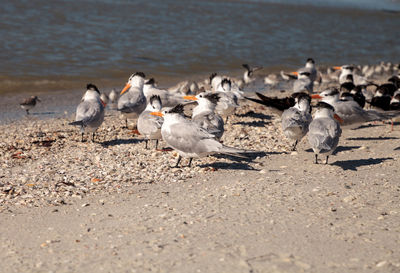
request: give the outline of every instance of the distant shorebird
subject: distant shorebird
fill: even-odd
[[[30,98],[26,98],[20,105],[22,109],[26,110],[27,115],[29,115],[29,110],[35,107],[35,106],[38,100],[40,102],[42,101],[36,96],[31,96]]]

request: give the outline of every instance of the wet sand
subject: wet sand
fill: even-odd
[[[368,123],[355,130],[344,129],[336,155],[331,157],[329,165],[313,164],[314,157],[305,138],[298,146],[298,152],[290,152],[291,143],[284,138],[280,129],[280,118],[269,110],[246,102],[228,124],[223,140],[226,145],[261,151],[259,157],[249,161],[236,161],[231,158],[208,157],[194,160],[193,168],[170,169],[176,158],[176,153],[145,150],[140,137],[132,135],[130,130],[120,128],[124,123],[115,112],[108,112],[105,122],[100,128],[96,143],[87,142],[81,143],[77,128],[67,126],[68,122],[73,116],[43,120],[33,116],[0,127],[5,134],[1,135],[0,210],[1,272],[264,272],[400,272],[400,240],[399,177],[400,131],[398,123],[391,132],[390,124]]]

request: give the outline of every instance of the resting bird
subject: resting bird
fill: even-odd
[[[309,129],[308,136],[308,140],[315,154],[315,164],[318,164],[318,154],[326,154],[326,159],[325,164],[328,164],[329,155],[331,155],[337,147],[342,131],[339,124],[335,119],[341,119],[337,116],[335,116],[334,108],[331,105],[324,102],[319,102],[316,106],[317,110],[315,114],[314,118],[310,124]]]
[[[215,112],[216,107],[218,102],[220,98],[219,94],[215,93],[208,92],[204,92],[199,94],[195,96],[184,96],[185,99],[197,101],[198,105],[193,109],[192,117],[192,121],[199,125],[200,127],[204,129],[209,133],[214,135],[216,139],[220,139],[224,132],[224,123],[222,117]]]
[[[94,143],[95,132],[102,123],[104,119],[104,104],[100,98],[100,92],[96,86],[92,84],[87,84],[87,90],[82,100],[78,106],[76,112],[76,117],[74,122],[69,123],[69,125],[77,125],[81,127],[81,140],[83,143],[84,131],[92,132],[92,140]]]
[[[152,115],[163,116],[164,118],[164,122],[161,129],[162,138],[167,144],[178,152],[179,156],[175,167],[178,167],[182,157],[190,158],[188,166],[190,167],[193,157],[201,157],[214,154],[224,154],[242,157],[248,153],[252,153],[253,152],[226,146],[217,141],[214,135],[209,133],[194,122],[184,117],[183,112],[183,105],[178,105],[171,110],[160,112],[153,112]]]
[[[130,76],[127,83],[121,92],[118,101],[117,110],[121,112],[125,115],[126,120],[126,128],[127,126],[127,118],[135,119],[139,117],[140,113],[146,108],[146,97],[144,96],[143,89],[145,74],[142,72],[136,72]]]
[[[148,148],[148,140],[155,140],[155,149],[157,149],[159,140],[161,139],[161,127],[163,123],[163,118],[158,116],[150,115],[151,112],[156,112],[161,111],[162,107],[162,103],[160,97],[157,95],[153,95],[149,98],[149,102],[145,109],[139,116],[137,124],[137,128],[140,134],[145,137],[146,149]]]
[[[281,120],[282,129],[286,137],[290,139],[295,141],[294,145],[292,149],[294,151],[298,142],[307,134],[309,125],[312,119],[311,112],[310,101],[311,103],[311,97],[305,93],[301,93],[300,95],[295,97],[295,105],[286,110],[282,113]]]

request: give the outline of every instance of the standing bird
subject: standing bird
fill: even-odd
[[[132,74],[129,79],[127,83],[121,92],[118,101],[117,110],[121,112],[125,115],[126,119],[126,128],[128,124],[127,120],[128,118],[133,119],[137,119],[140,114],[146,107],[146,97],[144,96],[143,89],[145,74],[142,72],[137,72]]]
[[[177,151],[179,155],[178,160],[175,167],[178,167],[182,157],[189,158],[189,168],[191,165],[192,159],[195,157],[201,157],[214,154],[224,154],[242,157],[247,153],[252,153],[248,151],[226,146],[217,141],[214,135],[209,133],[191,120],[185,118],[183,114],[183,105],[179,104],[172,109],[167,111],[150,113],[153,115],[162,116],[164,117],[164,122],[161,129],[162,138],[166,143]]]
[[[22,102],[20,104],[21,108],[25,110],[26,110],[26,114],[29,115],[29,110],[35,107],[36,103],[42,101],[36,96],[31,96],[31,97],[26,99]]]
[[[155,86],[155,82],[154,78],[150,79],[144,83],[143,90],[144,95],[148,101],[152,95],[157,95],[160,97],[162,104],[163,107],[173,107],[180,103],[184,103],[184,101],[180,95],[180,94],[176,93],[172,93],[166,90],[160,89]]]
[[[224,123],[222,117],[215,112],[216,107],[218,102],[220,98],[219,94],[215,93],[209,93],[211,92],[205,93],[205,92],[199,94],[195,96],[184,96],[185,99],[197,101],[198,105],[193,109],[192,117],[192,121],[197,124],[204,129],[209,133],[215,136],[216,139],[220,139],[224,132]]]
[[[334,109],[331,105],[324,102],[319,102],[316,106],[317,110],[314,118],[310,124],[309,129],[308,136],[308,140],[315,154],[315,164],[318,164],[318,155],[322,153],[326,155],[326,159],[325,164],[328,164],[329,155],[331,155],[337,147],[339,140],[342,131],[339,124],[335,119],[341,120],[335,113]]]
[[[310,107],[311,98],[308,94],[304,93],[300,93],[300,95],[295,98],[295,105],[286,110],[282,114],[281,121],[282,129],[286,137],[295,141],[292,151],[295,151],[297,143],[306,135],[308,131],[309,125],[312,119],[311,112],[311,105]]]
[[[157,95],[153,95],[149,98],[149,102],[144,111],[140,114],[138,119],[137,126],[139,133],[145,137],[146,146],[144,147],[147,149],[149,140],[155,140],[155,149],[157,149],[159,140],[162,138],[161,133],[161,127],[163,123],[163,118],[155,115],[150,115],[151,112],[157,112],[161,111],[162,105],[161,98]]]
[[[226,123],[228,120],[228,118],[230,114],[234,113],[235,109],[239,106],[238,102],[238,98],[232,90],[231,91],[232,84],[230,80],[226,78],[224,78],[216,91],[220,98],[217,104],[216,109],[217,113],[221,115],[226,117]]]
[[[297,72],[293,72],[297,74],[297,78],[294,82],[293,87],[293,92],[296,93],[301,91],[306,90],[310,93],[313,93],[313,82],[311,79],[311,74],[309,71],[305,70],[306,71],[300,70]]]
[[[100,92],[96,86],[92,84],[87,84],[87,90],[82,100],[78,106],[76,111],[76,115],[75,122],[68,123],[71,125],[77,125],[81,127],[81,133],[82,137],[81,141],[83,142],[84,131],[92,132],[92,140],[94,143],[95,132],[102,123],[104,119],[104,104],[100,98]]]
[[[324,91],[319,94],[312,95],[311,97],[314,99],[322,99],[322,101],[327,103],[333,106],[336,113],[341,117],[343,121],[343,125],[351,125],[370,121],[383,120],[389,119],[393,116],[388,114],[379,112],[372,110],[364,110],[356,101],[352,100],[339,100],[339,92],[336,88],[332,88]]]

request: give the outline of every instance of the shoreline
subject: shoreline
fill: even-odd
[[[263,107],[250,103],[244,105],[229,122],[223,140],[226,145],[262,151],[266,154],[251,161],[235,161],[231,158],[210,157],[193,160],[193,168],[170,169],[176,159],[174,151],[166,153],[145,149],[140,137],[134,136],[126,129],[122,130],[123,121],[108,112],[104,124],[99,129],[97,143],[81,142],[78,130],[67,125],[67,119],[33,120],[23,119],[9,126],[0,125],[1,129],[8,133],[1,136],[0,149],[3,155],[0,176],[0,213],[5,225],[0,226],[2,272],[41,271],[69,272],[83,270],[89,272],[133,270],[139,272],[264,272],[269,269],[281,272],[397,272],[400,267],[399,227],[400,213],[399,207],[398,162],[400,158],[400,131],[398,123],[390,132],[390,124],[368,123],[355,130],[344,128],[336,154],[330,158],[330,165],[313,164],[314,157],[305,138],[299,143],[297,152],[289,152],[291,145],[281,134],[279,117]]]

